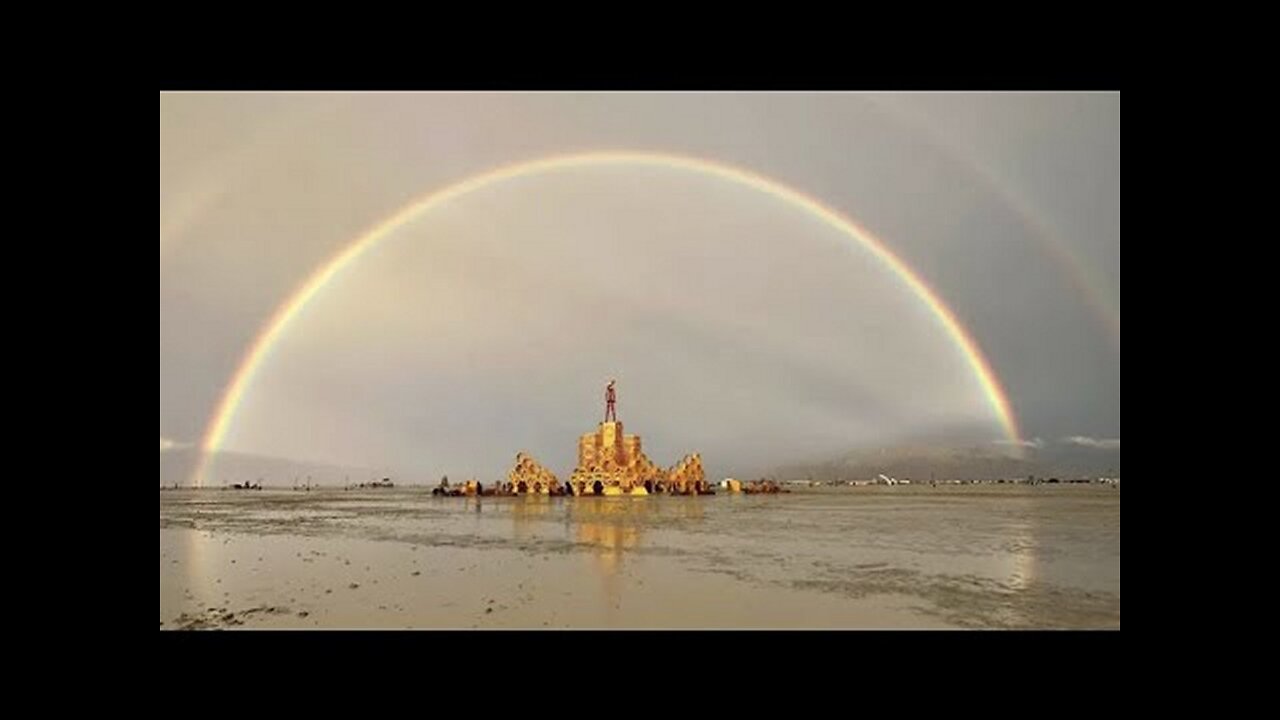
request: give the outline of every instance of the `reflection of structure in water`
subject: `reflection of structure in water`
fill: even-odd
[[[635,548],[639,544],[641,527],[655,511],[652,503],[647,501],[623,501],[600,498],[575,502],[568,507],[568,517],[574,525],[574,537],[577,542],[592,546],[595,563],[607,582],[616,574],[620,565],[623,551]],[[618,589],[610,587],[610,596],[616,594]]]
[[[695,453],[687,456],[669,470],[660,469],[644,454],[640,437],[636,435],[624,435],[622,422],[616,420],[614,382],[610,381],[606,394],[606,418],[595,431],[581,436],[578,443],[578,460],[568,484],[568,492],[577,495],[647,495],[655,493],[686,494],[713,494],[707,483],[699,455]],[[560,484],[557,478],[525,453],[520,453],[508,479],[512,491],[519,493],[541,492],[559,495]]]
[[[520,540],[524,540],[533,537],[539,537],[544,532],[550,531],[550,527],[542,524],[550,519],[552,507],[559,507],[559,503],[553,504],[547,495],[531,495],[525,497],[514,499],[509,506],[514,528],[514,537]]]
[[[682,524],[691,520],[695,522],[703,518],[704,508],[700,502],[670,502],[655,498],[584,497],[564,506],[568,522],[573,525],[573,538],[577,543],[591,547],[590,563],[601,576],[609,608],[620,608],[625,575],[620,572],[625,553],[639,549],[643,540],[643,532],[646,528],[659,529],[670,523]]]
[[[577,541],[590,544],[611,553],[634,547],[638,541],[643,527],[659,527],[672,521],[701,520],[704,516],[704,509],[700,503],[666,503],[662,501],[628,502],[603,498],[597,499],[584,499],[580,502],[576,502],[566,507],[568,521],[575,527],[575,537]]]

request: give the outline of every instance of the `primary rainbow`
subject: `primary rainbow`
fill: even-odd
[[[755,189],[800,208],[851,238],[886,266],[928,307],[964,355],[1009,440],[1018,448],[1020,439],[1015,417],[1004,391],[978,345],[934,291],[878,238],[839,212],[798,191],[746,169],[704,159],[653,152],[603,151],[554,156],[506,165],[463,180],[433,192],[413,202],[356,238],[307,278],[264,324],[225,390],[208,425],[202,443],[203,452],[194,483],[202,486],[209,461],[224,441],[234,416],[256,373],[289,324],[334,276],[358,259],[370,247],[423,214],[478,189],[510,179],[568,169],[610,165],[655,166],[703,174]]]

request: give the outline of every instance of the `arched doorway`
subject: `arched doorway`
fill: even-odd
[[[604,487],[602,482],[600,480],[596,480],[593,485],[593,491],[595,495],[602,495]]]
[[[528,493],[528,488],[526,481],[520,481],[517,486],[517,492],[522,493]]]
[[[647,492],[652,494],[654,490],[654,485],[652,481],[645,481],[644,486]]]

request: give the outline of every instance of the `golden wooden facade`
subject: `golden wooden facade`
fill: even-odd
[[[608,421],[601,423],[596,432],[584,434],[578,440],[578,463],[569,480],[569,490],[576,495],[617,495],[626,494],[641,495],[662,492],[697,492],[706,490],[705,480],[697,454],[687,457],[670,470],[664,470],[652,462],[643,452],[641,437],[625,434],[622,422]]]
[[[519,453],[503,490],[519,494],[559,494],[566,491],[575,495],[645,495],[655,493],[692,494],[710,492],[698,453],[688,455],[670,469],[664,470],[651,461],[643,451],[639,435],[625,434],[622,422],[606,420],[593,432],[580,435],[578,442],[577,465],[564,489],[557,477],[526,453]]]
[[[509,473],[507,481],[511,492],[522,494],[551,494],[560,490],[561,483],[556,476],[526,453],[517,453],[515,466]]]

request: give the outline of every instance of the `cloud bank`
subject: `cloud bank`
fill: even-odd
[[[1101,439],[1084,436],[1073,436],[1062,439],[1065,443],[1094,448],[1111,450],[1120,449],[1120,439]]]

